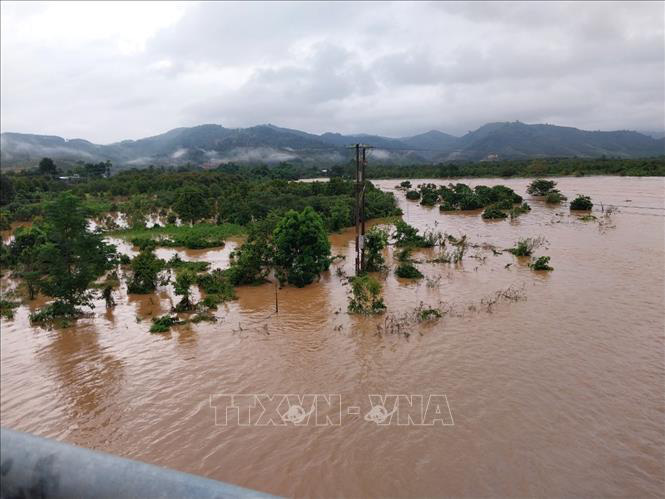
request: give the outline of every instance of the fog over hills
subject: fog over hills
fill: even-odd
[[[374,147],[370,155],[371,161],[387,163],[420,163],[458,160],[467,161],[548,157],[645,157],[665,154],[665,140],[633,131],[590,131],[546,124],[527,124],[520,122],[498,122],[487,124],[460,137],[456,137],[436,130],[408,137],[394,138],[366,134],[344,135],[337,133],[314,134],[267,124],[244,128],[228,128],[214,124],[174,129],[162,134],[137,140],[126,140],[106,145],[95,144],[83,139],[65,139],[60,137],[6,132],[0,135],[0,162],[4,167],[33,165],[45,156],[68,162],[90,162],[108,160],[117,165],[134,166],[161,165],[174,166],[188,163],[207,166],[230,162],[277,163],[285,161],[311,163],[325,165],[350,161],[353,152],[347,146],[356,143],[368,144]]]

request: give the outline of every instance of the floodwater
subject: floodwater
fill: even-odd
[[[311,287],[275,289],[272,284],[238,289],[238,299],[217,309],[218,322],[182,325],[165,334],[149,334],[150,317],[166,313],[175,300],[168,286],[151,297],[116,292],[117,308],[107,312],[99,300],[92,314],[70,329],[51,331],[28,326],[29,307],[19,307],[13,320],[1,322],[1,425],[277,494],[289,496],[622,496],[639,497],[662,496],[665,486],[665,359],[664,252],[665,188],[663,178],[560,178],[558,188],[571,199],[577,192],[591,195],[598,221],[582,222],[565,207],[551,207],[526,196],[527,179],[469,179],[470,185],[504,183],[526,197],[534,210],[513,221],[483,222],[479,213],[443,214],[399,197],[407,222],[455,235],[466,234],[472,245],[461,264],[419,263],[426,278],[416,282],[398,280],[391,271],[384,278],[384,296],[388,314],[408,314],[422,302],[449,312],[436,322],[407,323],[400,333],[376,327],[387,320],[347,315],[347,288],[336,268],[353,273],[353,231],[331,236],[333,254],[347,255]],[[216,420],[210,397],[216,394],[332,394],[320,409],[325,417],[298,425],[241,425],[232,411],[228,421]],[[444,395],[447,405],[431,426],[396,424],[411,421],[397,413],[380,425],[366,419],[372,394]],[[502,249],[527,236],[544,236],[549,242],[534,254],[550,256],[553,273],[530,271],[527,261],[505,252],[495,255],[487,244]],[[180,252],[184,259],[213,261],[216,268],[226,266],[233,242],[221,250]],[[600,213],[601,203],[620,207],[608,220]],[[424,262],[437,251],[416,252],[413,257]],[[399,181],[377,181],[382,188],[392,189]],[[170,257],[175,250],[160,250],[160,257]],[[391,250],[386,251],[387,262],[394,267]]]

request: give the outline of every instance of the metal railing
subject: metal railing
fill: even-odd
[[[0,428],[0,499],[27,498],[81,498],[85,497],[104,498],[138,498],[142,499],[163,498],[265,498],[273,496],[225,483],[197,476],[67,444],[8,429]]]

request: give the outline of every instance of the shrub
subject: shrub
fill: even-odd
[[[364,263],[363,268],[369,272],[373,272],[381,270],[384,266],[385,261],[382,253],[388,242],[388,232],[377,227],[374,227],[365,234],[364,259]]]
[[[422,273],[410,262],[402,262],[396,269],[395,273],[398,277],[403,278],[418,279],[424,277]]]
[[[468,211],[469,210],[474,210],[479,209],[483,207],[479,197],[475,193],[470,193],[462,196],[459,201],[459,206],[460,210]]]
[[[188,269],[182,269],[177,274],[174,286],[175,294],[183,297],[175,307],[175,311],[182,312],[191,310],[194,308],[194,304],[190,300],[190,287],[196,283],[196,274]]]
[[[131,260],[131,268],[132,274],[131,279],[128,284],[128,293],[145,294],[151,293],[156,289],[160,272],[164,267],[164,261],[156,257],[152,250],[144,250]]]
[[[537,179],[532,181],[527,188],[527,192],[531,195],[536,196],[544,196],[548,193],[554,190],[557,182],[549,180],[541,179]]]
[[[395,225],[396,230],[393,236],[396,246],[401,247],[409,246],[412,247],[433,247],[436,243],[436,235],[432,233],[425,236],[418,235],[419,230],[403,221],[404,220],[398,220]]]
[[[546,243],[546,239],[542,237],[531,238],[527,238],[519,239],[514,248],[506,249],[511,253],[516,256],[530,256],[534,250]]]
[[[550,257],[548,256],[540,256],[530,265],[530,269],[538,271],[550,271],[554,269],[549,265]]]
[[[406,196],[407,199],[412,200],[416,200],[420,199],[421,196],[419,192],[414,190],[409,190],[411,191],[407,191]]]
[[[382,312],[386,308],[381,295],[381,291],[382,287],[379,281],[373,277],[365,274],[360,276],[354,277],[350,279],[352,296],[348,306],[349,313],[368,314],[376,314]]]
[[[545,197],[545,202],[549,204],[559,204],[567,199],[564,195],[557,191],[552,191],[548,193],[547,193]]]
[[[427,190],[422,193],[421,205],[426,206],[433,206],[437,203],[439,198],[438,194],[435,191]]]
[[[9,320],[13,319],[14,313],[14,309],[20,306],[18,302],[9,301],[4,299],[0,299],[0,316],[5,318]]]
[[[167,332],[171,326],[176,325],[184,323],[178,319],[177,316],[164,315],[160,317],[152,319],[152,324],[150,328],[150,333],[160,333]]]
[[[531,209],[528,203],[524,202],[519,206],[513,207],[510,212],[510,218],[513,219],[517,217],[522,214],[529,212]]]
[[[593,205],[590,197],[578,194],[578,195],[570,204],[570,210],[581,210],[588,211],[592,209]]]
[[[455,210],[454,206],[447,201],[445,201],[439,206],[439,210],[442,212],[453,211]]]
[[[236,298],[235,290],[226,271],[216,269],[209,273],[202,274],[197,276],[197,283],[206,294],[206,298],[203,304],[210,307],[227,300],[232,300]]]
[[[507,218],[508,215],[503,211],[496,206],[498,205],[492,205],[484,209],[482,216],[483,219],[502,219]]]
[[[409,189],[413,186],[412,185],[410,181],[406,180],[407,181],[403,181],[400,183],[400,187],[404,188]]]

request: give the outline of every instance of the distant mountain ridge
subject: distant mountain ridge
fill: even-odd
[[[83,139],[66,140],[57,136],[14,133],[8,132],[0,134],[0,165],[7,166],[36,164],[44,156],[63,161],[74,162],[111,161],[117,165],[131,166],[196,164],[201,165],[215,165],[226,162],[276,163],[286,161],[326,165],[350,161],[353,152],[347,146],[356,143],[364,143],[373,146],[370,157],[375,162],[410,164],[464,160],[513,159],[547,157],[596,157],[605,155],[615,157],[641,157],[665,155],[665,138],[657,138],[633,131],[589,131],[547,124],[527,124],[520,122],[497,122],[487,124],[460,137],[434,130],[409,137],[394,138],[363,134],[346,135],[329,132],[318,135],[268,124],[244,128],[228,128],[214,124],[177,128],[162,134],[135,140],[125,140],[106,145],[98,145]]]

